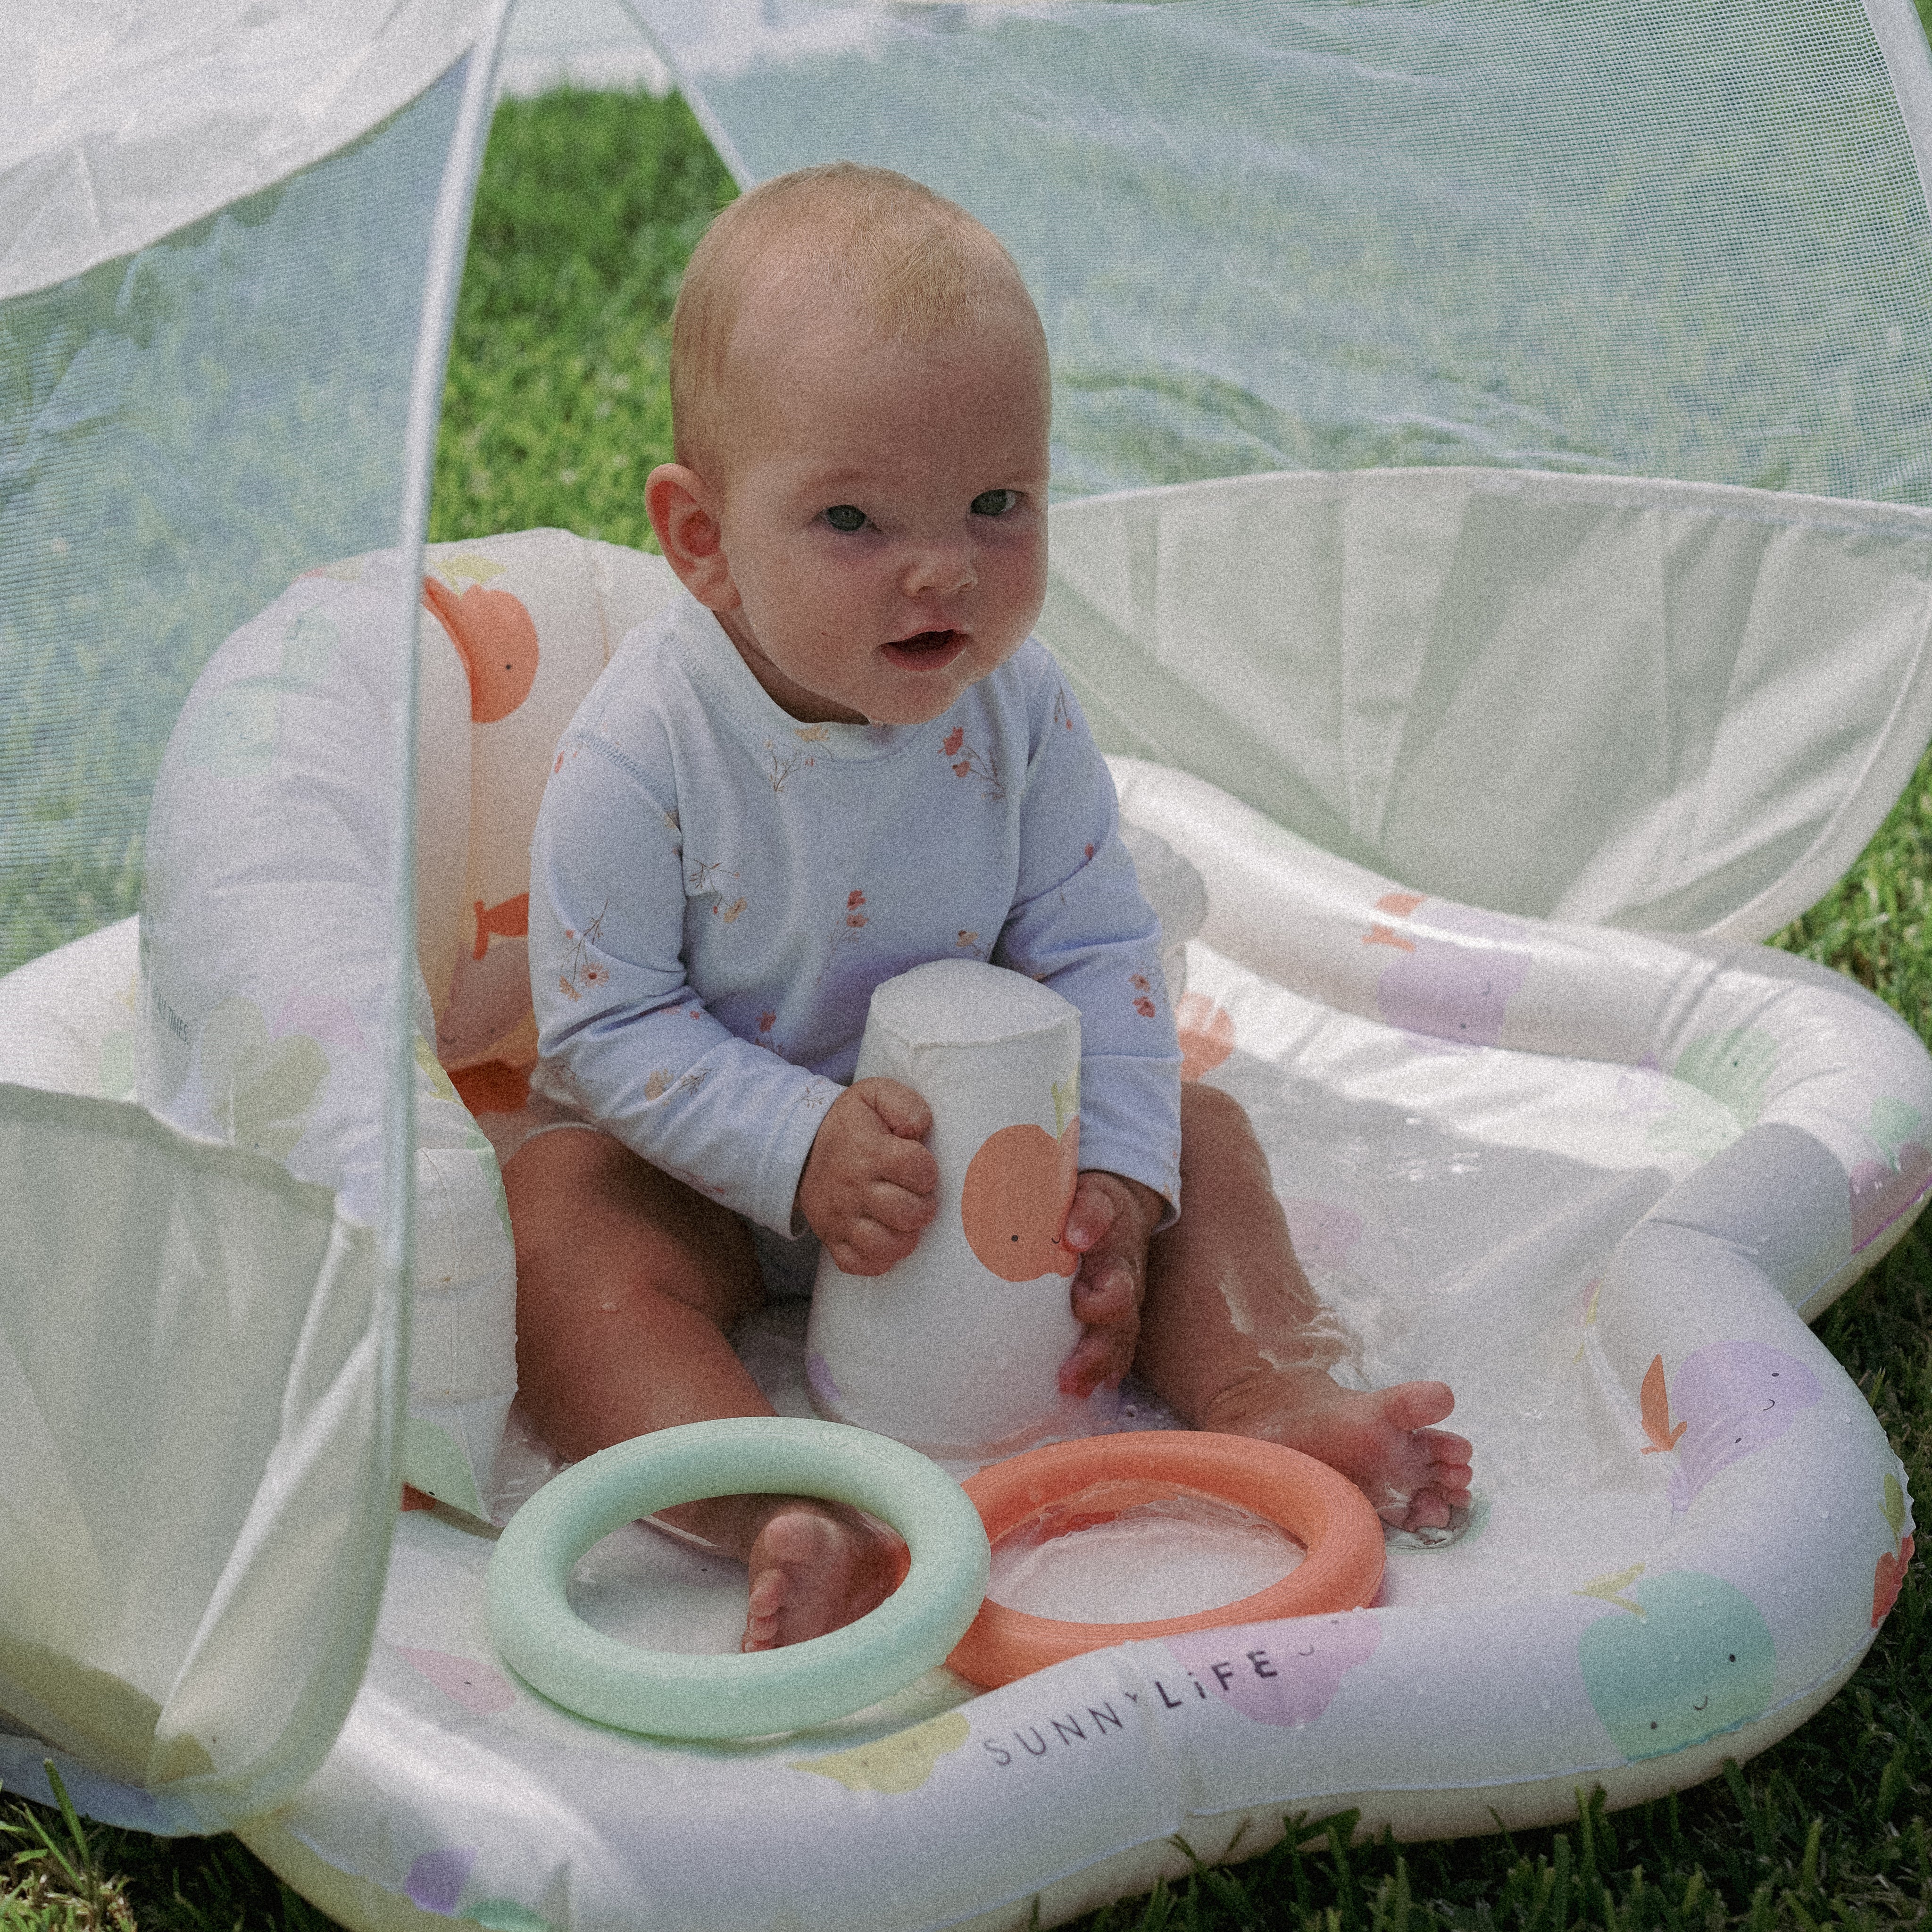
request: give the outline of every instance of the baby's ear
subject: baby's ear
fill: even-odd
[[[679,579],[700,602],[716,612],[736,608],[740,601],[724,551],[715,493],[698,473],[685,465],[674,463],[659,465],[651,472],[646,484],[646,508],[663,554]]]

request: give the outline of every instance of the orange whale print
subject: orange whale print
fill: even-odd
[[[458,596],[434,578],[424,578],[422,602],[443,627],[464,666],[471,691],[472,722],[496,722],[518,709],[529,696],[538,668],[539,651],[536,628],[525,605],[512,594],[473,585]]]
[[[1233,1020],[1223,1008],[1198,992],[1184,992],[1175,1010],[1179,1041],[1183,1052],[1182,1082],[1196,1081],[1226,1060],[1234,1051],[1235,1038]]]
[[[472,1114],[488,1112],[514,1112],[524,1106],[530,1098],[527,1072],[497,1059],[450,1071],[448,1078],[465,1106]]]
[[[485,956],[490,937],[524,938],[528,935],[529,894],[527,890],[493,907],[487,907],[481,899],[474,902],[477,928],[472,957],[479,960]]]
[[[1412,953],[1417,950],[1416,941],[1396,933],[1393,928],[1383,922],[1373,922],[1369,932],[1362,936],[1362,943],[1365,944],[1380,944],[1403,952]]]
[[[963,1228],[972,1252],[990,1272],[1008,1282],[1024,1282],[1050,1274],[1070,1278],[1076,1270],[1080,1257],[1061,1239],[1078,1177],[1078,1119],[1073,1118],[1058,1140],[1036,1125],[1018,1124],[1000,1130],[986,1138],[969,1162],[962,1187],[961,1210]]]
[[[1643,1378],[1640,1390],[1641,1421],[1648,1444],[1642,1454],[1666,1454],[1674,1450],[1688,1425],[1684,1420],[1671,1426],[1665,1377],[1661,1355],[1654,1356]]]

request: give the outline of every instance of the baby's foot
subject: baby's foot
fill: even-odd
[[[835,1630],[866,1614],[891,1594],[907,1572],[908,1555],[900,1540],[848,1507],[803,1498],[784,1498],[756,1534],[746,1558],[750,1585],[749,1611],[740,1650],[754,1652],[783,1647]]]
[[[1450,1527],[1453,1511],[1468,1509],[1470,1500],[1472,1444],[1462,1437],[1430,1426],[1447,1418],[1454,1406],[1452,1391],[1440,1382],[1411,1382],[1370,1392],[1345,1389],[1318,1370],[1260,1375],[1230,1390],[1203,1420],[1203,1427],[1274,1441],[1311,1455],[1342,1473],[1363,1490],[1385,1523],[1400,1531],[1435,1530]]]

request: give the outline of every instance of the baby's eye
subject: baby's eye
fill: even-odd
[[[990,490],[982,493],[973,500],[970,507],[973,514],[991,517],[1001,517],[1018,507],[1021,500],[1019,493],[1012,489],[1003,488]]]
[[[848,533],[857,531],[865,524],[866,519],[864,513],[856,507],[848,503],[829,507],[824,513],[826,520],[835,530]]]

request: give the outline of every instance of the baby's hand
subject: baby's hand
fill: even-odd
[[[1148,1241],[1164,1209],[1162,1198],[1148,1186],[1106,1171],[1089,1170],[1081,1172],[1063,1238],[1083,1257],[1071,1290],[1072,1312],[1085,1330],[1058,1372],[1058,1386],[1064,1394],[1082,1400],[1102,1384],[1117,1384],[1132,1364],[1136,1347],[1141,1307],[1144,1293]]]
[[[889,1078],[859,1080],[834,1101],[819,1126],[798,1186],[798,1208],[836,1264],[849,1275],[879,1275],[912,1252],[921,1232],[936,1214],[937,1164],[922,1142],[932,1124],[926,1104],[910,1089]]]

